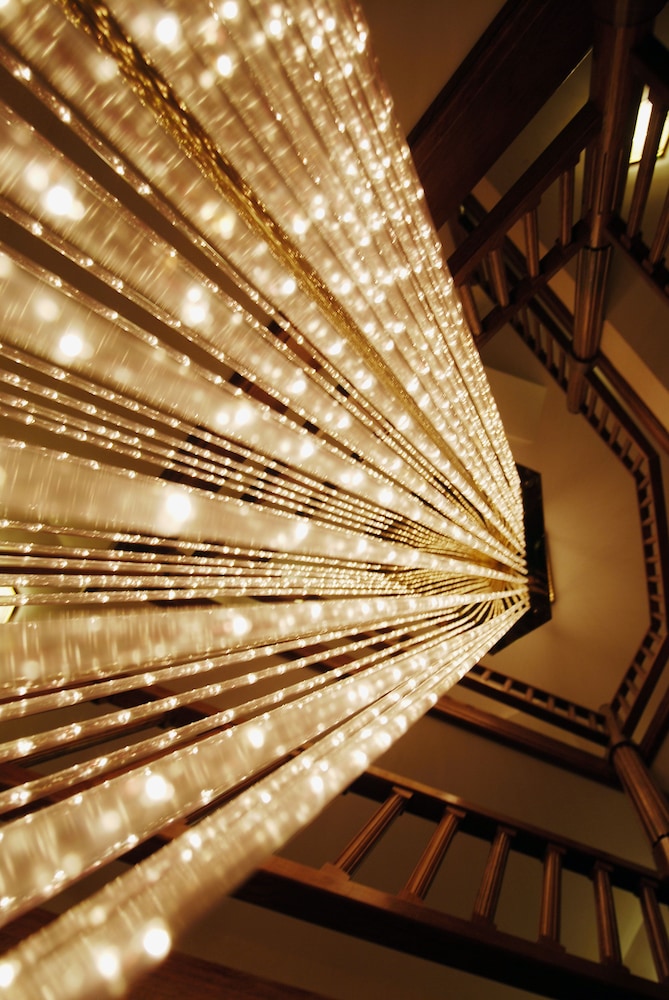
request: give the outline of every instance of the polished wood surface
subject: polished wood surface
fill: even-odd
[[[435,224],[439,228],[455,214],[460,203],[585,55],[592,41],[593,23],[588,5],[579,0],[509,0],[408,136],[410,146]],[[536,55],[539,43],[542,55]]]

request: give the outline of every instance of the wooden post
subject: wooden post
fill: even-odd
[[[539,942],[562,948],[560,941],[561,913],[561,867],[564,848],[548,843],[544,862],[543,885],[540,915]]]
[[[575,169],[573,166],[560,175],[559,184],[560,230],[560,244],[565,247],[571,242],[573,226],[574,194]]]
[[[475,336],[480,335],[482,331],[482,327],[472,291],[469,281],[465,281],[458,289],[461,299],[464,315],[471,332]]]
[[[537,277],[540,272],[539,249],[538,222],[538,212],[536,206],[527,212],[523,217],[528,273],[531,277]]]
[[[499,826],[491,846],[472,914],[472,920],[492,924],[499,899],[505,869],[511,842],[511,838],[515,835],[515,829]]]
[[[491,267],[493,289],[498,302],[502,306],[507,306],[510,301],[502,248],[496,247],[489,253],[489,259]]]
[[[650,842],[657,867],[663,878],[669,878],[669,802],[645,764],[638,747],[621,732],[610,708],[605,706],[604,713],[610,738],[610,760],[625,791],[632,803],[641,821]]]
[[[580,251],[577,269],[572,354],[577,364],[572,366],[566,402],[571,413],[580,411],[586,389],[585,372],[597,357],[601,340],[603,310],[611,253],[607,227],[612,212],[618,209],[623,194],[628,165],[634,114],[641,88],[631,69],[632,49],[651,31],[654,17],[664,4],[658,0],[594,0],[595,35],[590,99],[603,114],[601,133],[587,153],[582,211],[589,217],[590,229],[589,245]]]
[[[593,882],[595,897],[596,918],[600,955],[600,961],[604,964],[622,965],[622,960],[615,909],[609,875],[611,867],[602,862],[596,861],[593,871]]]
[[[467,815],[464,811],[451,807],[447,807],[441,820],[434,832],[426,848],[400,894],[402,896],[424,899],[437,873],[460,822]]]
[[[394,787],[391,794],[354,838],[350,842],[334,863],[325,865],[326,869],[336,869],[349,876],[356,870],[374,845],[386,831],[393,821],[403,810],[406,803],[412,796],[412,792],[398,787]]]

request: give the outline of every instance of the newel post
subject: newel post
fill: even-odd
[[[658,0],[593,0],[595,31],[590,101],[604,114],[599,138],[587,150],[582,211],[588,215],[590,227],[589,244],[580,251],[577,264],[572,355],[566,403],[570,412],[578,413],[585,397],[587,372],[597,358],[601,340],[604,303],[612,246],[606,229],[611,213],[618,209],[623,196],[633,123],[641,87],[630,68],[633,48],[652,30],[654,17],[664,4]]]
[[[637,745],[622,733],[610,708],[606,705],[603,710],[610,739],[610,761],[627,795],[635,808],[650,842],[657,867],[662,878],[669,878],[669,802],[645,763]]]

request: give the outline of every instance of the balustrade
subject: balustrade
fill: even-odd
[[[648,413],[642,421],[643,431],[637,424],[642,406],[604,358],[598,361],[587,374],[580,412],[633,478],[639,507],[650,624],[610,703],[614,715],[627,733],[633,731],[650,699],[669,654],[669,608],[668,603],[669,545],[662,479],[656,452],[644,433],[645,429],[665,440]],[[572,355],[573,317],[549,289],[541,288],[534,297],[512,309],[506,318],[563,391],[568,392],[572,373],[580,364]],[[465,229],[480,233],[487,217],[474,198],[470,197],[462,204]],[[523,255],[510,239],[503,241],[506,273],[517,274],[523,270]],[[535,698],[523,705],[518,698],[517,708],[539,715]],[[499,700],[508,700],[508,693],[490,688],[484,692]],[[554,710],[552,721],[565,728]],[[467,683],[480,685],[481,679],[474,676]],[[487,286],[486,292],[494,299],[494,291]],[[662,718],[669,718],[669,703]],[[587,725],[580,734],[587,737]]]
[[[473,332],[484,341],[498,329],[579,250],[586,238],[587,228],[581,219],[574,222],[574,203],[575,171],[583,151],[597,133],[600,123],[599,113],[587,103],[501,200],[478,224],[449,260],[449,267],[460,293],[465,314]],[[542,253],[539,229],[539,207],[550,189],[555,189],[558,206],[551,233],[543,241],[550,249]],[[521,224],[525,248],[512,263],[506,247],[511,232],[517,224]],[[481,314],[480,298],[475,293],[476,285],[481,285],[491,303],[491,309],[485,315]]]
[[[664,259],[669,233],[669,194],[667,190],[666,171],[657,169],[658,153],[669,106],[669,52],[656,37],[648,36],[632,55],[632,67],[635,74],[640,103],[641,95],[647,92],[651,107],[650,117],[640,162],[625,166],[628,197],[612,216],[608,227],[611,235],[634,262],[641,267],[642,272],[656,289],[665,297],[669,292],[669,273]]]
[[[585,996],[610,1000],[633,997],[664,998],[669,980],[669,941],[662,909],[669,901],[669,887],[650,870],[570,840],[480,808],[461,799],[372,767],[348,791],[381,804],[336,861],[318,870],[281,856],[270,861],[238,892],[238,896],[328,926],[551,997]],[[372,859],[386,833],[403,813],[429,821],[432,831],[408,878],[397,892],[382,891],[365,883],[365,868],[354,881],[352,875],[362,859]],[[432,893],[434,881],[460,838],[474,838],[490,847],[482,865],[470,919],[453,915],[455,900],[443,882],[438,893]],[[563,872],[576,874],[591,883],[593,957],[573,954],[562,939],[562,929],[573,915],[569,893],[563,893]],[[640,933],[644,932],[655,972],[642,977],[626,968],[619,932],[619,894],[631,894],[638,900]],[[534,941],[507,929],[508,913],[497,919],[498,903],[503,890],[539,914]],[[516,868],[509,863],[515,854],[539,861],[543,873],[533,896],[531,879],[518,884]],[[401,831],[396,832],[403,864],[412,862],[402,851]],[[453,868],[443,875],[453,879]]]

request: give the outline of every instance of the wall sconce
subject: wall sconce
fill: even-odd
[[[650,122],[653,105],[649,98],[649,88],[645,85],[637,114],[629,160],[630,164],[637,164],[641,160]],[[666,115],[658,147],[657,158],[663,157],[666,151],[669,138],[669,119]]]

